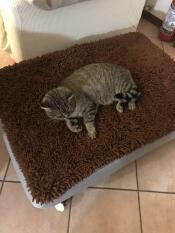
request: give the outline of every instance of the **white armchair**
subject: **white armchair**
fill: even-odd
[[[85,1],[72,5],[49,11],[40,9],[30,4],[23,0],[0,0],[0,30],[1,35],[0,40],[1,49],[5,49],[11,52],[12,56],[17,62],[26,59],[41,55],[52,51],[66,48],[74,44],[92,40],[136,30],[144,6],[145,0],[91,0]]]

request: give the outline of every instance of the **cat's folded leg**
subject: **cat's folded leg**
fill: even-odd
[[[86,121],[85,126],[88,132],[88,134],[91,139],[95,139],[96,137],[96,132],[95,123],[93,122],[87,122]]]
[[[82,130],[82,126],[79,124],[78,119],[74,118],[75,119],[66,119],[66,123],[67,127],[71,130],[70,131],[77,133],[81,132]]]
[[[98,108],[96,104],[91,104],[84,113],[83,116],[84,123],[86,128],[88,132],[88,134],[91,139],[95,139],[96,137],[96,131],[95,122],[95,118],[97,111]]]

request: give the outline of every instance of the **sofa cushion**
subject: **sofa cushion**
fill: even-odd
[[[86,1],[84,0],[27,0],[29,3],[34,5],[40,8],[47,10],[51,10],[57,8],[66,6],[74,4],[79,2]]]

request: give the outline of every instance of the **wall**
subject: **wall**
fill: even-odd
[[[152,8],[149,11],[156,16],[161,19],[164,19],[171,3],[173,1],[171,0],[147,0],[146,2],[146,6],[148,6]]]

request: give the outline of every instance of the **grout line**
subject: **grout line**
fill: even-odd
[[[152,39],[156,39],[161,41],[157,36],[153,36],[145,34],[144,34],[149,40],[149,38]],[[143,33],[142,32],[142,34],[143,34]]]
[[[162,191],[150,190],[138,189],[140,190],[134,189],[120,188],[116,188],[100,187],[88,187],[88,189],[95,189],[104,190],[119,191],[126,191],[139,192],[137,191],[142,192],[151,193],[166,194],[175,195],[175,192]]]
[[[6,176],[10,165],[10,158],[8,161],[7,167],[5,172],[4,177],[2,181],[2,184],[0,190],[0,196],[2,192],[2,191],[5,181]]]
[[[0,183],[0,194],[1,196],[3,182],[1,180]]]
[[[70,204],[69,209],[68,222],[67,229],[67,233],[69,233],[70,227],[71,211],[72,205],[72,198],[70,198]]]
[[[139,213],[140,227],[141,233],[143,233],[143,226],[142,221],[141,208],[140,197],[139,186],[138,175],[137,162],[135,159],[135,166],[136,174],[137,188],[138,192],[137,190],[138,200]]]
[[[105,190],[118,191],[138,191],[135,189],[129,189],[117,188],[103,187],[95,187],[91,186],[93,187],[88,187],[88,189],[94,189]]]
[[[4,180],[4,183],[22,183],[19,181],[14,181],[8,180]]]
[[[139,186],[138,173],[137,165],[137,161],[135,159],[135,166],[136,176],[137,190],[139,190]]]
[[[9,158],[8,162],[5,173],[3,179],[3,183],[5,181],[7,174],[10,164],[10,160]]]
[[[140,31],[136,31],[139,32],[145,36],[149,39],[151,40],[152,39],[157,39],[161,41],[155,34],[155,36],[153,35],[149,35]],[[153,42],[152,41],[152,43],[153,43]]]
[[[141,192],[137,191],[138,197],[138,201],[139,213],[140,225],[141,233],[143,233],[143,226],[142,219],[141,208],[140,197],[140,193]]]
[[[175,195],[175,192],[162,191],[150,190],[138,190],[141,192],[156,193],[159,194],[166,194]]]

